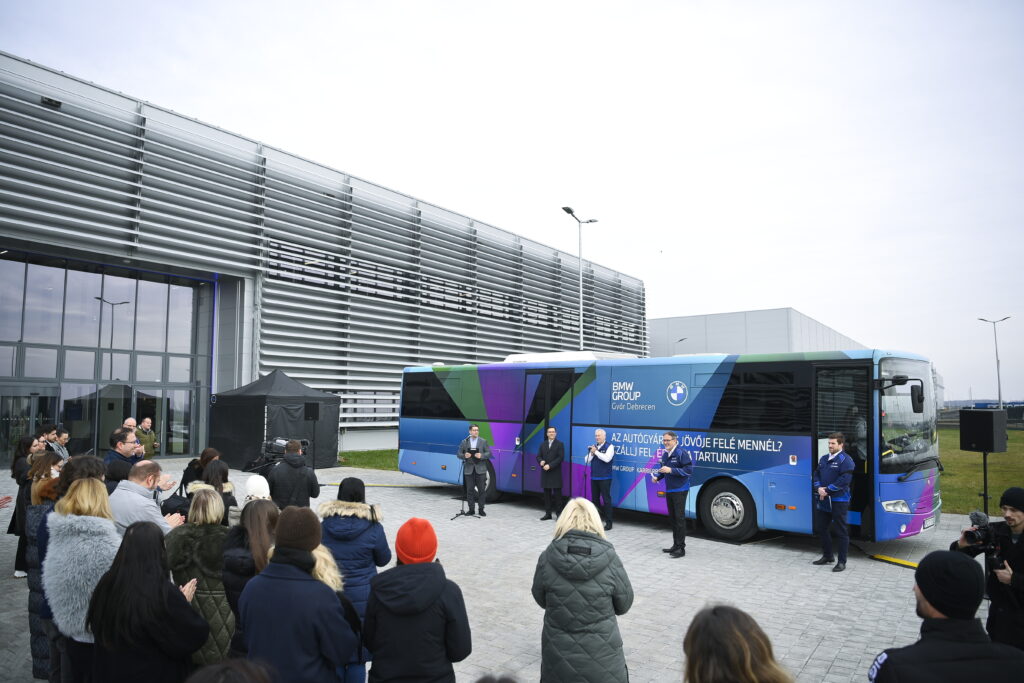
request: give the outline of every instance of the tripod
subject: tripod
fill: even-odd
[[[476,514],[471,514],[465,509],[468,502],[468,494],[469,488],[465,480],[464,472],[466,458],[460,458],[460,479],[462,483],[463,493],[460,505],[460,510],[450,519],[453,520],[459,517],[467,517],[478,518]]]

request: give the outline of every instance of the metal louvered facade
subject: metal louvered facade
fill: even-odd
[[[307,385],[341,395],[341,429],[395,427],[402,368],[413,364],[492,362],[514,353],[576,349],[577,342],[578,258],[464,216],[117,93],[0,52],[0,241],[17,249],[58,254],[95,263],[203,278],[215,282],[209,377],[196,377],[200,402],[212,392],[233,388],[277,367]],[[585,334],[593,350],[645,355],[647,344],[643,281],[584,261]]]

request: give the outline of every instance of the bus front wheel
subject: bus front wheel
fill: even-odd
[[[740,483],[723,478],[710,484],[700,497],[700,520],[706,530],[712,535],[723,539],[741,541],[753,536],[757,532],[756,517],[756,507],[750,495]]]

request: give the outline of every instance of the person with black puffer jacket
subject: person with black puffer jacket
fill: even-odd
[[[457,584],[447,578],[441,564],[435,561],[437,546],[436,533],[428,520],[412,517],[398,530],[395,545],[399,565],[373,578],[363,626],[364,643],[370,651],[373,659],[368,679],[372,683],[387,681],[446,683],[456,681],[452,664],[468,657],[472,651],[471,631],[462,593]]]
[[[282,509],[288,506],[309,507],[310,499],[318,497],[320,493],[320,487],[314,470],[307,465],[301,450],[301,443],[295,439],[286,443],[284,458],[271,469],[267,477],[273,501]]]
[[[249,580],[264,569],[268,563],[269,551],[273,544],[279,513],[277,506],[271,500],[254,500],[243,508],[239,524],[230,528],[224,542],[224,553],[222,579],[228,602],[235,617],[235,629],[229,648],[229,657],[245,657],[247,652],[239,609],[239,598]]]

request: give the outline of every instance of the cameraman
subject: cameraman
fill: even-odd
[[[986,628],[993,642],[1009,644],[1024,650],[1024,543],[1021,539],[1024,528],[1024,488],[1010,487],[1000,497],[1000,508],[1005,522],[992,522],[988,528],[988,542],[978,538],[978,527],[973,526],[963,532],[960,538],[950,545],[950,549],[974,556],[986,551],[987,591],[991,600]]]

